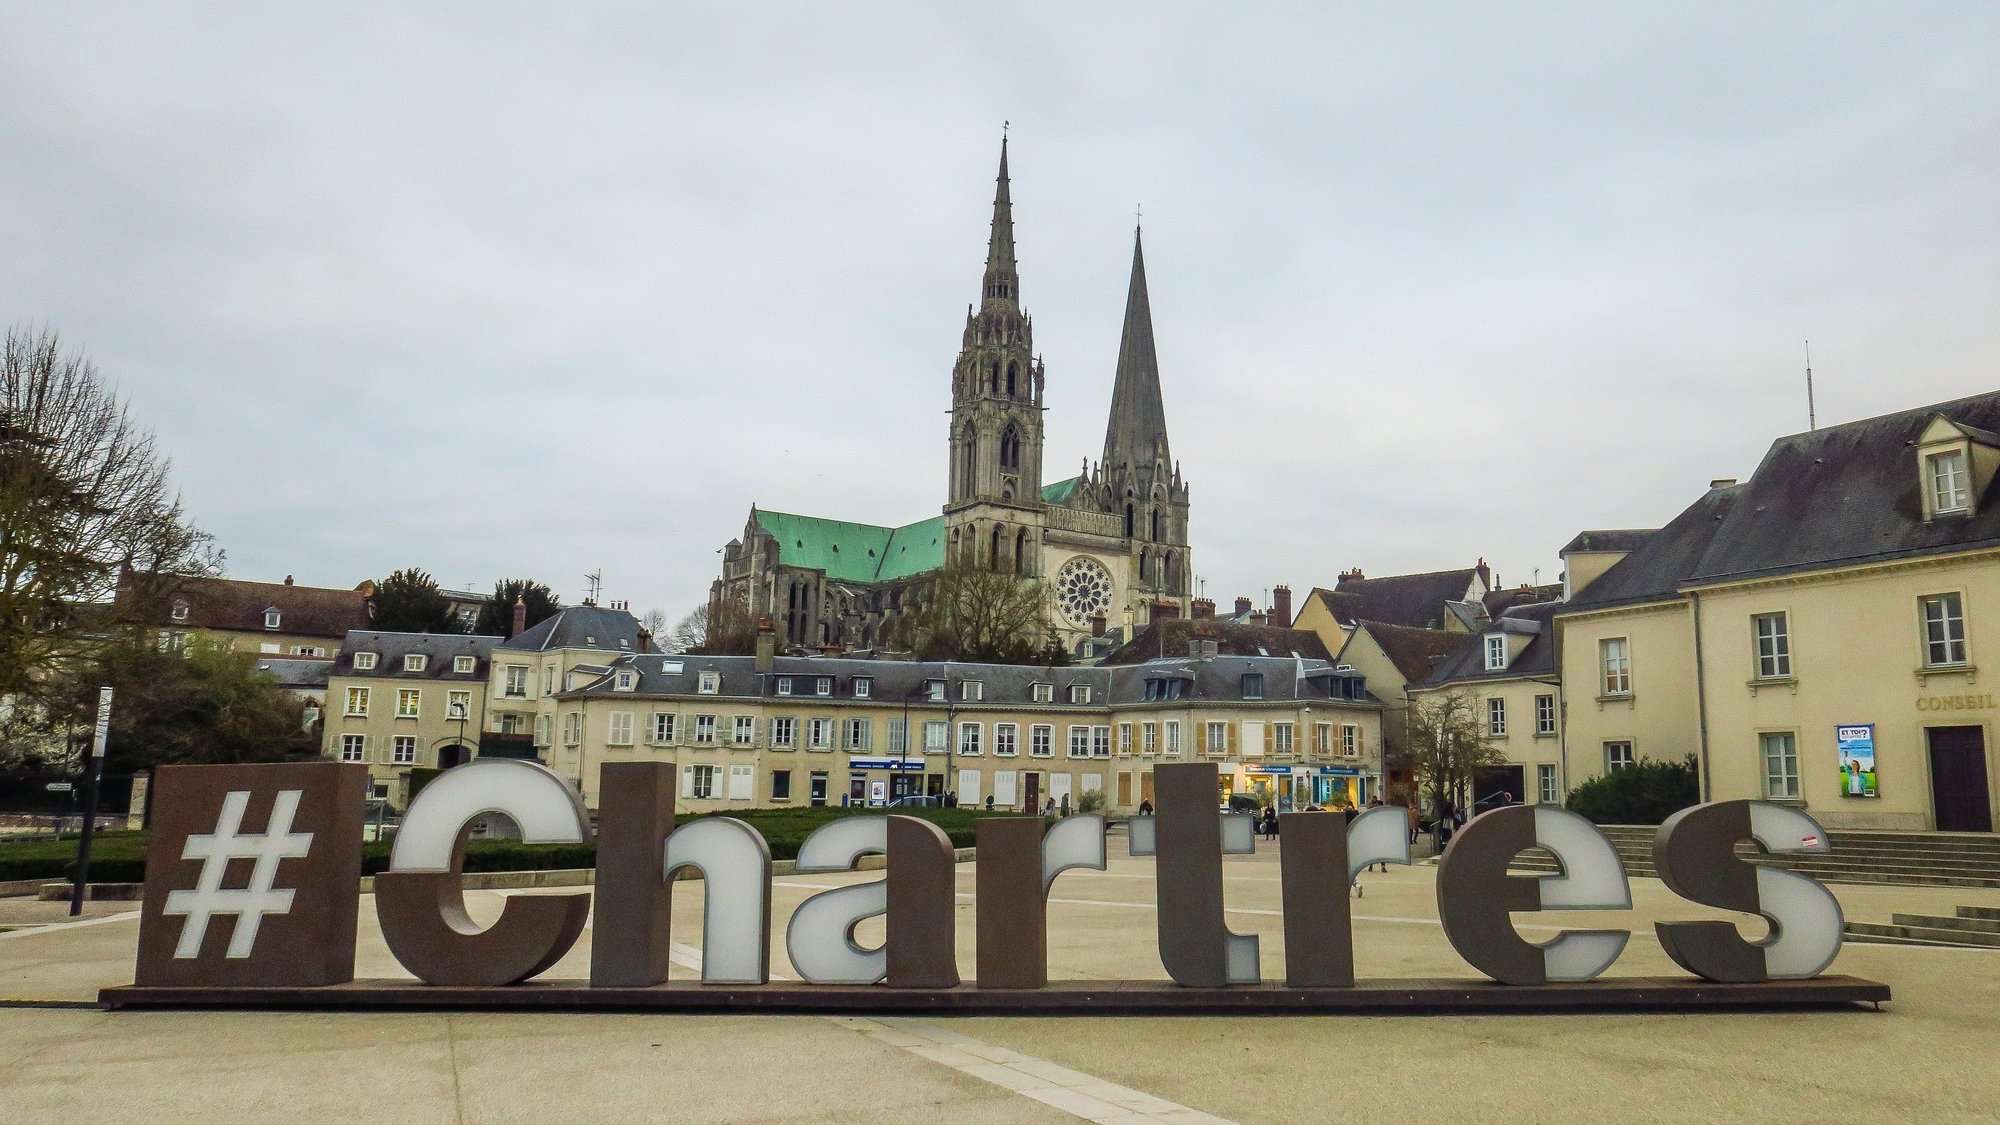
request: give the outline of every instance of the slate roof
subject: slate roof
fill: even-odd
[[[1564,613],[1677,597],[1680,585],[1693,573],[1743,486],[1736,485],[1713,488],[1561,606]]]
[[[337,640],[353,629],[368,627],[372,615],[367,595],[356,589],[323,588],[225,578],[188,578],[178,583],[175,592],[151,610],[147,624],[173,628],[197,628],[323,637]],[[278,629],[265,630],[264,613],[273,607],[281,613]],[[185,601],[188,609],[184,620],[172,618],[173,603]],[[122,607],[131,604],[128,588],[120,587],[116,602]]]
[[[777,679],[792,678],[792,699],[809,704],[882,706],[904,703],[936,709],[946,705],[925,699],[927,681],[945,680],[950,707],[961,712],[983,709],[1098,712],[1108,705],[1143,704],[1147,678],[1193,679],[1187,694],[1171,703],[1179,709],[1204,700],[1241,701],[1243,675],[1252,671],[1264,675],[1264,701],[1285,702],[1300,698],[1337,698],[1352,705],[1379,706],[1355,672],[1338,673],[1325,661],[1303,661],[1291,657],[1221,656],[1200,660],[1184,658],[1149,661],[1143,664],[1050,667],[939,662],[865,660],[836,657],[776,657],[769,673],[758,674],[753,656],[644,655],[620,657],[605,676],[561,697],[686,697],[717,700],[778,699]],[[719,691],[705,695],[699,692],[699,676],[707,670],[720,674]],[[1090,704],[1069,704],[1069,687],[1080,683],[1093,688]],[[961,701],[961,683],[970,680],[983,684],[981,701]],[[1033,684],[1054,684],[1054,703],[1033,702]],[[633,691],[615,690],[617,671],[638,672]],[[831,696],[816,697],[813,680],[824,675],[833,679]],[[855,678],[870,679],[870,695],[858,699],[852,691]],[[1353,698],[1330,695],[1341,684],[1355,684]]]
[[[1558,583],[1535,586],[1506,588],[1492,591],[1484,598],[1484,607],[1488,617],[1496,617],[1513,606],[1560,600],[1563,593],[1563,585]]]
[[[1320,599],[1340,624],[1351,625],[1361,621],[1376,621],[1416,628],[1433,629],[1443,627],[1448,611],[1443,603],[1463,600],[1478,574],[1476,566],[1449,570],[1372,578],[1342,578],[1334,590],[1315,588],[1307,597]]]
[[[942,568],[944,560],[944,519],[941,514],[899,528],[760,509],[753,511],[758,525],[778,542],[781,564],[824,571],[830,580],[866,584],[894,581]],[[1043,502],[1055,504],[1065,501],[1078,485],[1078,477],[1043,486]]]
[[[1471,634],[1414,628],[1378,622],[1363,622],[1341,651],[1359,641],[1360,632],[1365,630],[1401,674],[1406,685],[1424,682],[1444,660],[1471,642]]]
[[[418,680],[482,681],[486,678],[492,653],[502,639],[494,636],[434,633],[412,633],[369,630],[354,630],[345,635],[336,658],[330,662],[329,676]],[[376,666],[369,670],[356,670],[353,657],[360,652],[371,652],[377,655]],[[423,671],[414,672],[403,670],[404,655],[421,654],[427,657]],[[468,673],[453,672],[456,656],[470,655],[475,658],[474,670]]]
[[[286,658],[259,656],[255,663],[257,670],[267,675],[280,686],[297,690],[324,689],[328,684],[334,661],[326,659]]]
[[[629,611],[594,606],[560,607],[552,616],[511,638],[501,641],[496,647],[508,650],[544,651],[567,648],[590,648],[611,651],[635,652],[639,650],[640,623]]]
[[[1427,688],[1458,682],[1555,676],[1554,641],[1552,619],[1561,603],[1542,603],[1518,607],[1495,619],[1473,639],[1439,664],[1423,682]],[[1530,634],[1531,638],[1504,670],[1487,671],[1484,666],[1484,637],[1498,633]]]
[[[1580,532],[1558,552],[1563,555],[1576,552],[1593,552],[1632,551],[1643,545],[1659,529],[1610,529],[1606,530],[1587,530]]]
[[[1152,659],[1187,656],[1192,640],[1216,641],[1218,654],[1248,656],[1299,656],[1309,660],[1331,662],[1332,657],[1317,634],[1311,631],[1274,625],[1258,625],[1213,619],[1189,619],[1171,618],[1151,624],[1128,643],[1104,657],[1101,663],[1113,665],[1139,664]]]

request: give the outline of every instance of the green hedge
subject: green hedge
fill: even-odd
[[[468,843],[465,862],[466,871],[498,871],[591,868],[595,863],[595,849],[593,844],[529,844],[505,840],[479,840]],[[730,815],[749,823],[764,835],[774,859],[793,859],[809,832],[833,820],[882,810],[828,807],[679,815],[675,822],[684,824],[701,816]],[[54,881],[72,879],[77,838],[0,842],[0,881],[35,879]],[[93,883],[138,882],[143,881],[146,832],[109,832],[95,837],[89,875]],[[986,815],[981,809],[897,809],[899,815],[914,815],[938,824],[956,847],[973,847],[977,820]],[[385,842],[363,845],[363,874],[374,874],[387,869],[391,845]]]
[[[1595,777],[1570,792],[1565,807],[1597,824],[1658,825],[1674,812],[1699,803],[1698,773],[1695,756],[1689,755],[1679,763],[1643,759],[1630,766]]]

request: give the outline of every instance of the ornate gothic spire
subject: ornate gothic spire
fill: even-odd
[[[1015,307],[1019,307],[1019,288],[1012,223],[1007,141],[1003,131],[1003,142],[999,165],[982,293],[985,300],[1004,300]]]
[[[1150,477],[1156,454],[1170,468],[1173,462],[1167,444],[1166,427],[1140,235],[1135,226],[1134,254],[1102,463],[1107,470],[1115,470],[1129,463],[1145,477]]]

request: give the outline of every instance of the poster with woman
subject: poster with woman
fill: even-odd
[[[1840,793],[1844,797],[1863,797],[1872,798],[1878,796],[1873,724],[1845,724],[1836,727],[1836,741],[1839,758],[1841,777]]]

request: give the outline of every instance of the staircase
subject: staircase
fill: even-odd
[[[1772,856],[1762,854],[1748,841],[1737,844],[1736,853],[1747,860],[1800,872],[1826,883],[1932,886],[2000,887],[2000,834],[1851,831],[1830,831],[1830,853]],[[1655,826],[1598,826],[1613,843],[1629,876],[1657,877],[1652,855]],[[1512,865],[1516,870],[1550,872],[1557,870],[1552,854],[1534,848],[1516,857]],[[1988,921],[1973,914],[1973,920]]]
[[[1848,922],[1845,927],[1845,940],[1866,943],[1946,946],[2000,949],[2000,908],[1960,906],[1953,916],[1894,913],[1890,924]]]

